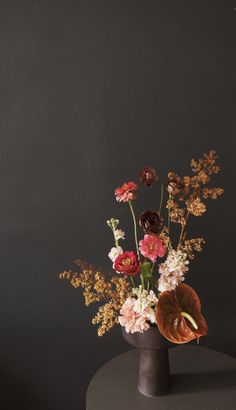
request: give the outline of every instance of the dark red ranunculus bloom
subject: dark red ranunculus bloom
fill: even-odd
[[[155,169],[149,166],[143,166],[140,172],[140,180],[144,185],[149,186],[149,187],[153,185],[158,178]]]
[[[139,220],[139,223],[143,230],[146,234],[159,234],[163,225],[163,220],[158,212],[154,210],[149,210],[142,213]]]
[[[134,276],[135,275],[140,271],[140,264],[137,256],[134,252],[130,251],[132,252],[125,252],[117,256],[117,257],[114,263],[114,268],[117,272],[125,274]]]

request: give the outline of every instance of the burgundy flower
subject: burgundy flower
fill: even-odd
[[[140,180],[144,185],[149,186],[149,187],[153,185],[158,178],[155,169],[149,166],[145,166],[141,169],[140,174]]]
[[[139,223],[143,230],[146,234],[159,234],[161,230],[163,224],[163,220],[160,216],[159,212],[158,212],[154,210],[149,210],[142,213],[139,220]]]
[[[169,194],[173,196],[176,195],[182,191],[184,187],[184,184],[182,180],[178,175],[170,173],[168,177],[169,177],[168,183],[167,186],[167,190]]]
[[[131,181],[126,183],[125,183],[120,187],[118,187],[115,191],[116,200],[119,202],[128,202],[133,200],[137,198],[136,197],[137,184]]]
[[[134,276],[135,275],[140,271],[140,264],[137,256],[134,252],[130,251],[132,252],[125,252],[117,256],[114,263],[114,268],[117,272],[125,274]]]

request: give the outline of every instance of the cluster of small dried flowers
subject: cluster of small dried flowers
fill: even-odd
[[[131,287],[129,282],[126,277],[118,276],[111,276],[107,278],[103,272],[95,270],[92,266],[87,266],[87,264],[77,259],[76,264],[80,266],[81,270],[80,274],[70,271],[65,271],[59,274],[59,279],[68,279],[74,288],[82,288],[86,306],[88,306],[92,303],[96,302],[107,301],[104,305],[100,307],[96,315],[92,320],[92,324],[99,324],[98,331],[98,335],[101,336],[112,328],[117,323],[121,308],[127,298],[131,293]]]
[[[171,171],[168,175],[168,184],[167,189],[169,193],[169,198],[167,202],[167,207],[169,210],[171,222],[182,224],[182,226],[186,225],[187,219],[189,214],[196,216],[202,216],[206,211],[206,205],[203,200],[210,199],[216,199],[223,193],[223,189],[219,187],[210,187],[206,186],[211,180],[211,176],[218,173],[220,171],[220,167],[216,164],[217,158],[216,151],[212,150],[207,154],[203,154],[203,157],[198,160],[192,160],[191,163],[192,172],[197,174],[191,177],[189,176],[180,177]]]

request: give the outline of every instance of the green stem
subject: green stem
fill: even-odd
[[[130,276],[131,282],[134,289],[136,287],[135,284],[134,280],[132,276]]]
[[[114,238],[115,242],[115,245],[118,249],[119,244],[118,241],[115,236],[115,232],[113,231]]]
[[[128,201],[133,220],[134,228],[135,241],[137,254],[140,261],[140,256],[138,244],[137,231],[137,226],[136,219],[134,211],[132,204],[132,202],[130,201]]]
[[[170,234],[170,211],[168,208],[168,234]]]
[[[161,212],[163,200],[163,195],[164,187],[162,182],[161,185],[161,194],[160,199],[159,212],[160,216],[161,214]]]
[[[170,210],[168,207],[168,232],[170,235]],[[171,194],[170,196],[169,194],[169,200],[173,199],[172,198]]]

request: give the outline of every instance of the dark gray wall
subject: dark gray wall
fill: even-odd
[[[233,1],[117,0],[0,0],[0,82],[0,190],[1,265],[0,306],[0,372],[1,400],[4,410],[83,410],[86,387],[94,372],[108,359],[128,348],[122,339],[118,328],[103,338],[97,338],[95,328],[89,324],[94,309],[86,310],[80,293],[57,279],[57,273],[72,265],[74,257],[81,257],[106,268],[110,266],[106,256],[112,239],[105,223],[109,216],[119,216],[127,230],[131,227],[128,210],[114,202],[113,190],[122,181],[136,178],[141,165],[152,164],[163,175],[170,169],[186,174],[189,160],[214,147],[219,152],[223,171],[216,184],[223,184],[226,190],[222,200],[210,204],[208,215],[192,225],[196,233],[205,235],[207,243],[204,253],[193,263],[187,280],[200,294],[210,330],[202,344],[236,355],[235,310],[235,110],[233,89],[235,85],[235,14]],[[158,193],[153,191],[147,199],[149,208],[158,202]],[[141,198],[137,205],[139,211],[144,210],[144,203]]]

